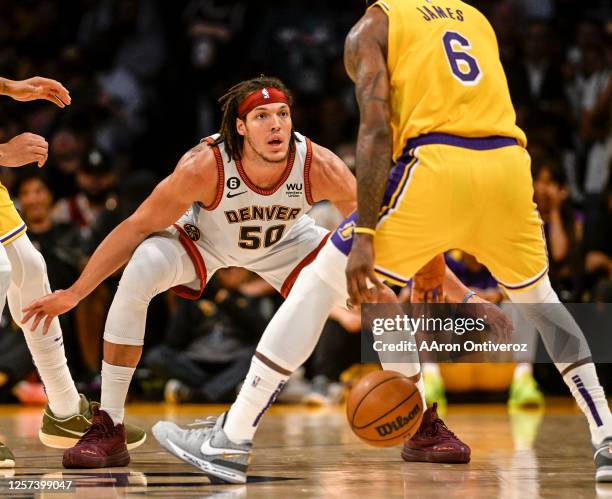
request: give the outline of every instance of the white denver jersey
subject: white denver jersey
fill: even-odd
[[[197,202],[177,223],[203,256],[207,280],[218,268],[232,266],[244,267],[259,274],[278,290],[284,289],[285,282],[295,269],[311,252],[319,247],[327,231],[315,225],[314,221],[306,214],[313,204],[310,190],[309,177],[312,149],[310,140],[298,133],[294,151],[290,153],[284,172],[276,185],[268,189],[262,189],[253,184],[246,174],[240,162],[229,159],[223,143],[213,148],[217,162],[218,174],[217,195],[212,205],[205,207]]]

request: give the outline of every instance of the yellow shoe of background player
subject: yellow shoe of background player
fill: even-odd
[[[510,389],[508,403],[509,409],[517,409],[540,408],[544,406],[544,397],[531,373],[524,373],[513,380]]]
[[[447,402],[445,395],[445,387],[443,378],[438,372],[424,372],[423,375],[426,402],[428,407],[432,407],[434,403],[438,403],[438,413],[446,414]]]

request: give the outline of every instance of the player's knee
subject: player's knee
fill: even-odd
[[[534,286],[526,290],[507,290],[510,298],[512,302],[517,303],[535,304],[536,303],[560,303],[560,301],[550,282],[549,277],[546,275]]]
[[[41,253],[32,246],[29,251],[22,252],[20,260],[25,283],[30,282],[39,282],[45,280],[47,269],[44,259]]]
[[[177,265],[181,265],[179,255],[174,249],[170,241],[166,241],[162,238],[155,238],[143,242],[135,251],[127,265],[120,280],[117,293],[123,298],[121,299],[136,301],[148,304],[153,297],[169,288],[177,272]]]

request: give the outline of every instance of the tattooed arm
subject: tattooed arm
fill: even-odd
[[[390,85],[386,62],[388,23],[387,15],[378,7],[369,9],[346,37],[344,62],[347,72],[355,84],[355,91],[360,113],[360,122],[357,145],[356,164],[358,213],[357,226],[374,229],[376,225],[385,187],[392,161],[392,134],[390,124]],[[368,291],[367,278],[378,287],[382,285],[376,276],[374,270],[374,253],[373,236],[369,234],[355,234],[346,270],[348,291],[352,302],[357,305],[365,301],[371,301],[373,295]]]

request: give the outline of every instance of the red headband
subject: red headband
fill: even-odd
[[[274,103],[283,103],[289,105],[289,101],[284,92],[276,88],[270,88],[264,87],[251,93],[242,101],[238,107],[238,116],[243,117],[247,115],[250,111],[259,106]]]

